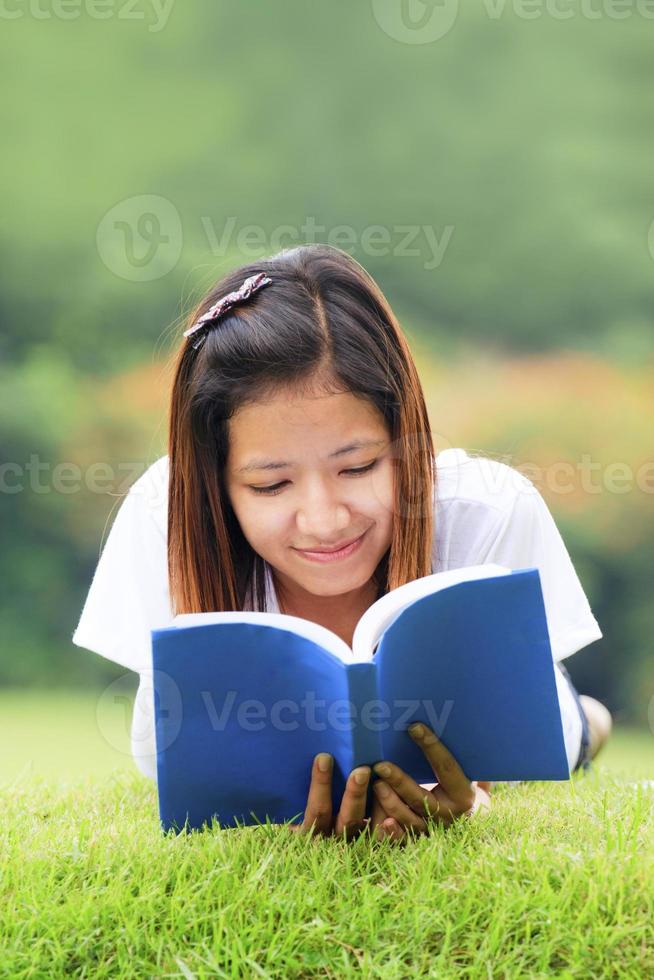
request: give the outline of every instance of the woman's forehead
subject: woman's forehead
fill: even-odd
[[[344,449],[347,442],[364,442],[381,441],[386,435],[385,421],[375,406],[348,392],[317,398],[280,398],[245,406],[229,420],[230,453],[237,457],[251,453],[270,456],[280,452],[290,454],[313,449],[322,453],[335,453]]]

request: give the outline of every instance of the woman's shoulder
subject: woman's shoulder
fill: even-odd
[[[460,448],[449,448],[438,453],[435,459],[436,469],[435,506],[450,507],[456,503],[495,513],[505,513],[512,508],[518,495],[522,493],[535,493],[534,485],[527,477],[508,463],[488,455]]]
[[[167,454],[152,462],[145,470],[131,485],[128,492],[129,497],[146,512],[150,514],[161,532],[167,536],[167,510],[168,496],[169,458]]]
[[[439,453],[436,458],[436,483],[434,501],[434,534],[432,550],[432,567],[437,571],[483,563],[489,546],[503,527],[513,520],[520,494],[535,493],[534,485],[522,474],[507,463],[486,455],[472,453],[461,448],[452,448]]]

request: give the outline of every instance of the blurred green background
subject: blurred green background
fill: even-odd
[[[654,523],[654,240],[652,20],[641,6],[605,2],[437,4],[410,0],[200,4],[42,0],[2,9],[3,219],[0,230],[0,371],[1,533],[0,686],[98,693],[125,671],[70,642],[91,578],[122,493],[165,450],[169,359],[181,337],[180,317],[215,279],[231,268],[299,241],[327,241],[350,252],[377,278],[407,333],[426,390],[437,449],[460,445],[524,469],[546,497],[605,637],[566,662],[578,688],[603,700],[624,725],[654,730],[654,644],[652,638]]]

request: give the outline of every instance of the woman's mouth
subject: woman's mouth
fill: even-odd
[[[313,561],[325,563],[335,561],[339,561],[352,555],[358,551],[367,532],[365,532],[352,542],[335,551],[315,551],[295,549],[299,555]]]

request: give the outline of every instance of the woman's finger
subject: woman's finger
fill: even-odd
[[[389,798],[389,802],[398,796],[400,802],[406,805],[404,812],[411,812],[413,816],[425,823],[427,819],[432,818],[438,819],[440,812],[440,803],[433,793],[425,789],[415,781],[399,767],[389,762],[382,762],[374,765],[374,770],[382,782],[387,783],[394,794]],[[380,796],[380,801],[386,810],[387,808],[386,799]],[[398,818],[397,804],[391,815]]]
[[[374,834],[388,816],[378,800],[377,796],[373,793],[370,819],[368,829],[368,830]]]
[[[381,805],[377,796],[373,794],[373,799],[369,824],[367,828],[373,838],[379,840],[386,838],[396,841],[403,841],[406,837],[405,831],[394,818],[389,816]]]
[[[295,832],[302,833],[331,834],[332,828],[332,794],[331,790],[333,759],[328,753],[319,753],[313,760],[310,786],[303,821],[298,825],[290,825]]]
[[[475,798],[475,788],[463,771],[454,757],[437,737],[432,730],[422,723],[417,723],[409,727],[409,733],[416,743],[423,751],[436,775],[440,786],[457,808],[466,809],[473,805]]]
[[[399,824],[393,817],[387,817],[377,829],[377,839],[381,839],[388,838],[397,843],[401,844],[405,844],[408,837],[408,833],[406,829]]]
[[[368,787],[371,771],[368,766],[361,766],[356,768],[349,774],[334,827],[334,834],[339,836],[345,833],[346,839],[349,840],[360,833],[366,826],[365,812],[366,808]]]
[[[404,827],[410,828],[418,832],[424,832],[427,828],[426,821],[414,811],[386,781],[377,779],[373,785],[373,790],[387,816],[394,818],[397,823]]]

